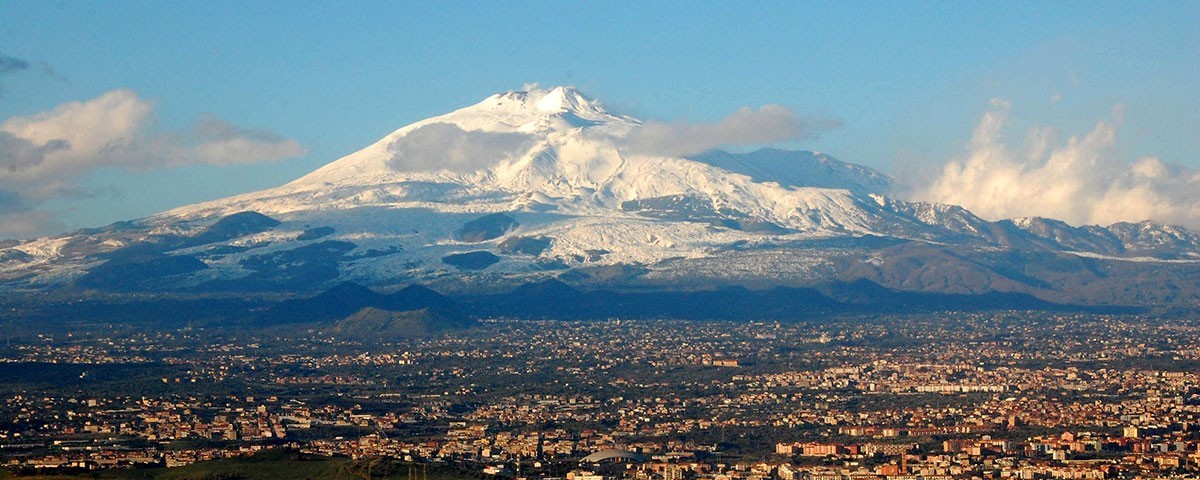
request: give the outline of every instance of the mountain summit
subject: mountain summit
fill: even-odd
[[[493,94],[477,104],[400,128],[375,143],[280,187],[175,209],[145,219],[0,248],[0,280],[20,289],[59,286],[136,290],[318,290],[346,280],[376,287],[421,282],[469,291],[556,277],[576,283],[608,286],[797,285],[864,278],[897,289],[966,293],[1018,290],[1057,299],[1095,301],[1096,291],[1073,291],[1062,286],[1065,269],[1095,290],[1119,271],[1142,272],[1145,265],[1193,276],[1200,256],[1200,238],[1187,230],[1150,224],[1075,227],[1044,218],[989,222],[955,206],[900,201],[891,197],[896,181],[877,171],[812,152],[765,149],[747,153],[713,151],[682,157],[631,147],[631,141],[651,124],[607,111],[600,102],[567,87]],[[1021,263],[1037,257],[1038,269]]]
[[[431,173],[441,170],[462,173],[495,166],[522,156],[535,146],[558,137],[567,136],[576,129],[602,130],[608,135],[621,136],[637,123],[634,119],[608,114],[597,101],[585,97],[572,87],[557,87],[552,89],[510,92],[493,95],[474,105],[443,115],[420,121],[396,130],[369,147],[331,163],[298,180],[292,185],[351,182],[378,182],[401,172],[412,174],[424,171]]]

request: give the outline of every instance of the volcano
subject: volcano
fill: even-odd
[[[987,221],[960,207],[898,199],[899,182],[875,170],[814,152],[765,149],[740,154],[716,150],[681,155],[657,152],[637,140],[647,123],[605,110],[602,103],[568,87],[494,94],[477,104],[402,127],[369,146],[277,188],[186,206],[145,218],[59,236],[15,242],[0,250],[0,280],[12,291],[71,288],[123,291],[256,291],[315,292],[346,281],[383,290],[418,283],[449,291],[489,291],[557,278],[582,288],[679,289],[735,285],[762,288],[866,280],[897,290],[943,293],[1022,292],[1050,300],[1086,303],[1188,303],[1200,300],[1200,237],[1185,229],[1148,222],[1076,227],[1053,219],[1029,218]]]

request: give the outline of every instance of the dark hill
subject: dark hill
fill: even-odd
[[[522,285],[507,293],[461,297],[465,308],[474,315],[521,318],[586,319],[629,318],[663,318],[709,320],[800,320],[838,313],[892,313],[910,311],[1055,310],[1080,310],[1078,306],[1055,304],[1024,293],[992,292],[981,294],[946,294],[896,291],[888,289],[872,281],[860,279],[848,283],[840,282],[824,286],[821,290],[810,288],[778,287],[766,290],[752,290],[736,286],[708,290],[619,292],[603,290],[583,291],[556,279]]]
[[[152,252],[134,254],[115,255],[104,263],[94,267],[87,273],[76,280],[75,285],[82,287],[109,290],[147,290],[155,288],[167,277],[195,272],[209,268],[204,262],[192,256],[184,255],[170,255]]]
[[[201,233],[185,241],[186,246],[194,246],[230,240],[244,236],[269,230],[280,224],[280,222],[257,212],[247,211],[229,215],[219,220]]]
[[[351,282],[345,282],[337,285],[315,296],[290,300],[278,303],[263,314],[259,321],[265,324],[318,323],[334,322],[352,315],[366,308],[371,308],[386,311],[404,311],[429,309],[455,316],[459,315],[457,305],[451,300],[434,291],[419,285],[412,285],[392,295],[385,295]]]
[[[433,290],[421,285],[414,284],[388,296],[384,304],[388,309],[401,311],[428,308],[436,308],[452,310],[458,308],[454,301]]]
[[[469,252],[449,255],[442,258],[442,261],[447,264],[458,268],[462,270],[482,270],[498,262],[500,258],[490,252],[484,251]]]
[[[871,304],[889,303],[895,300],[897,293],[873,281],[864,278],[860,278],[849,282],[836,281],[822,286],[818,289],[825,295],[840,302],[850,304],[860,304],[864,305]]]
[[[334,331],[335,335],[342,338],[363,341],[385,341],[428,336],[450,330],[465,329],[474,326],[475,322],[448,311],[430,308],[416,310],[400,311],[384,310],[372,307],[366,307],[337,322]]]
[[[512,217],[503,213],[493,213],[465,223],[456,235],[462,242],[476,243],[498,238],[519,225],[517,221]]]

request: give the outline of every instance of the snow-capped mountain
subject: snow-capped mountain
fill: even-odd
[[[372,145],[279,188],[177,209],[152,218],[151,222],[219,217],[242,211],[254,211],[280,219],[298,218],[319,211],[345,211],[368,206],[394,210],[425,208],[441,213],[552,212],[557,216],[594,216],[644,220],[645,212],[664,212],[687,208],[701,219],[727,219],[766,223],[811,234],[851,231],[865,233],[871,231],[861,205],[867,193],[886,193],[894,181],[878,172],[817,154],[764,150],[744,155],[710,151],[693,159],[624,153],[623,138],[641,122],[606,112],[596,101],[585,98],[574,89],[561,87],[546,91],[512,92],[492,96],[476,105],[401,128]]]
[[[382,287],[420,282],[471,289],[553,276],[580,283],[681,286],[714,283],[757,285],[809,284],[826,279],[869,278],[893,287],[914,288],[886,265],[899,258],[933,264],[913,257],[914,249],[959,259],[940,267],[916,268],[906,276],[944,277],[941,288],[927,278],[913,289],[1054,291],[1053,279],[998,270],[992,258],[999,252],[1036,252],[1104,262],[1152,262],[1190,271],[1200,259],[1200,238],[1187,230],[1148,223],[1077,227],[1047,219],[984,220],[959,207],[893,199],[898,183],[882,173],[817,153],[765,149],[747,153],[712,151],[681,157],[635,148],[631,140],[644,125],[640,120],[609,112],[571,87],[494,94],[475,105],[403,127],[371,145],[280,187],[179,208],[143,219],[57,237],[22,242],[0,249],[0,279],[15,287],[72,286],[113,289],[270,289],[315,290],[344,279]],[[990,279],[977,286],[952,279],[966,268]]]

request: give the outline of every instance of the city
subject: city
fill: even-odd
[[[1200,478],[1200,31],[1200,0],[1094,1],[721,2],[639,1],[1,1],[0,16],[0,480],[939,480]]]
[[[298,330],[185,328],[148,333],[127,329],[59,331],[9,341],[0,360],[5,401],[0,408],[0,455],[12,475],[168,468],[274,450],[361,461],[383,458],[457,477],[707,479],[932,478],[1185,478],[1200,471],[1200,322],[1185,317],[1008,311],[835,317],[795,322],[722,322],[651,320],[574,321],[491,319],[478,328],[429,338],[382,343],[344,342],[317,329]]]

